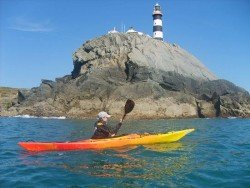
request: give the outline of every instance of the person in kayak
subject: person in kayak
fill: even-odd
[[[94,128],[95,128],[93,136],[92,135],[91,139],[96,139],[109,138],[115,136],[115,135],[118,131],[120,128],[122,124],[122,120],[116,125],[115,129],[113,129],[107,126],[107,124],[108,118],[112,117],[106,112],[103,111],[99,113],[97,117],[98,120],[95,123]]]

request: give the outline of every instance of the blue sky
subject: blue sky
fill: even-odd
[[[137,30],[152,35],[152,12],[154,4],[157,2],[161,5],[163,12],[163,19],[164,41],[178,44],[183,48],[201,60],[206,67],[220,78],[229,80],[237,85],[250,91],[250,1],[246,0],[211,0],[207,1],[193,0],[161,0],[155,1],[149,0],[128,0],[124,1],[112,0],[88,0],[0,0],[0,86],[4,86],[22,88],[29,88],[39,86],[41,79],[54,79],[71,73],[73,69],[72,54],[76,50],[86,41],[105,34],[114,27],[120,30],[123,23],[128,30],[128,26],[132,26]]]

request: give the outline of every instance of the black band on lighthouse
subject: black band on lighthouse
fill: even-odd
[[[158,26],[153,26],[153,32],[158,31],[162,31],[162,26],[160,26],[156,25]]]
[[[154,21],[156,19],[161,19],[162,17],[162,15],[158,14],[154,14],[153,17]]]
[[[161,37],[154,37],[154,39],[161,40],[162,42],[163,38]]]

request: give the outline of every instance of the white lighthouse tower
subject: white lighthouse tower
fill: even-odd
[[[152,14],[153,18],[153,38],[160,40],[164,41],[163,40],[163,36],[162,25],[162,14],[160,5],[157,3],[154,7],[153,16]]]

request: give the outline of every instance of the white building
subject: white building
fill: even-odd
[[[115,28],[114,26],[114,29],[107,32],[110,33],[119,33]]]
[[[130,26],[129,30],[126,31],[126,33],[137,33],[139,32],[133,29],[135,28],[131,27]]]

